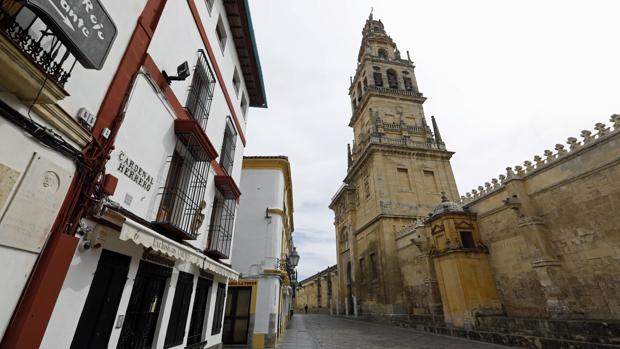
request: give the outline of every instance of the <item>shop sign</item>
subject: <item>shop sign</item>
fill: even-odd
[[[88,69],[101,69],[113,43],[117,33],[115,24],[99,0],[21,0],[25,5],[39,16],[54,32],[83,66]]]

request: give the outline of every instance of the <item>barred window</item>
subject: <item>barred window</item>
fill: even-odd
[[[236,143],[237,133],[230,117],[227,118],[227,119],[222,146],[220,158],[220,164],[229,176],[232,174],[232,169],[234,161],[235,147]]]
[[[216,80],[204,52],[201,48],[198,52],[198,58],[192,80],[186,105],[186,109],[189,113],[201,126],[205,131],[208,118]]]
[[[202,199],[205,195],[210,162],[198,160],[194,154],[190,151],[193,147],[178,140],[173,155],[169,158],[170,166],[165,186],[161,190],[162,197],[155,224],[171,234],[173,238],[182,239],[196,239],[198,231],[204,220],[203,211],[207,205]]]
[[[205,253],[210,256],[217,259],[227,259],[229,256],[231,242],[232,238],[234,221],[235,216],[236,202],[234,199],[226,199],[222,193],[217,189],[214,200],[209,229],[209,236],[207,246]]]

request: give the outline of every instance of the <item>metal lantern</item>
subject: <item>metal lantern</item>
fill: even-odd
[[[291,253],[288,257],[288,261],[290,266],[293,268],[294,268],[298,265],[300,257],[297,251],[296,252],[296,247],[293,247],[293,251]]]

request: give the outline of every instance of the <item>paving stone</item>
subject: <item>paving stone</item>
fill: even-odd
[[[397,349],[405,348],[426,349],[444,348],[449,349],[489,349],[506,347],[485,343],[472,341],[451,337],[431,334],[408,329],[370,323],[325,315],[309,314],[295,314],[292,320],[283,340],[279,346],[280,349]]]

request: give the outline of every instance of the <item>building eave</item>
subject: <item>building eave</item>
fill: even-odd
[[[232,34],[249,98],[249,105],[254,107],[267,108],[267,103],[262,70],[258,53],[248,0],[225,0],[224,3],[228,20]]]

